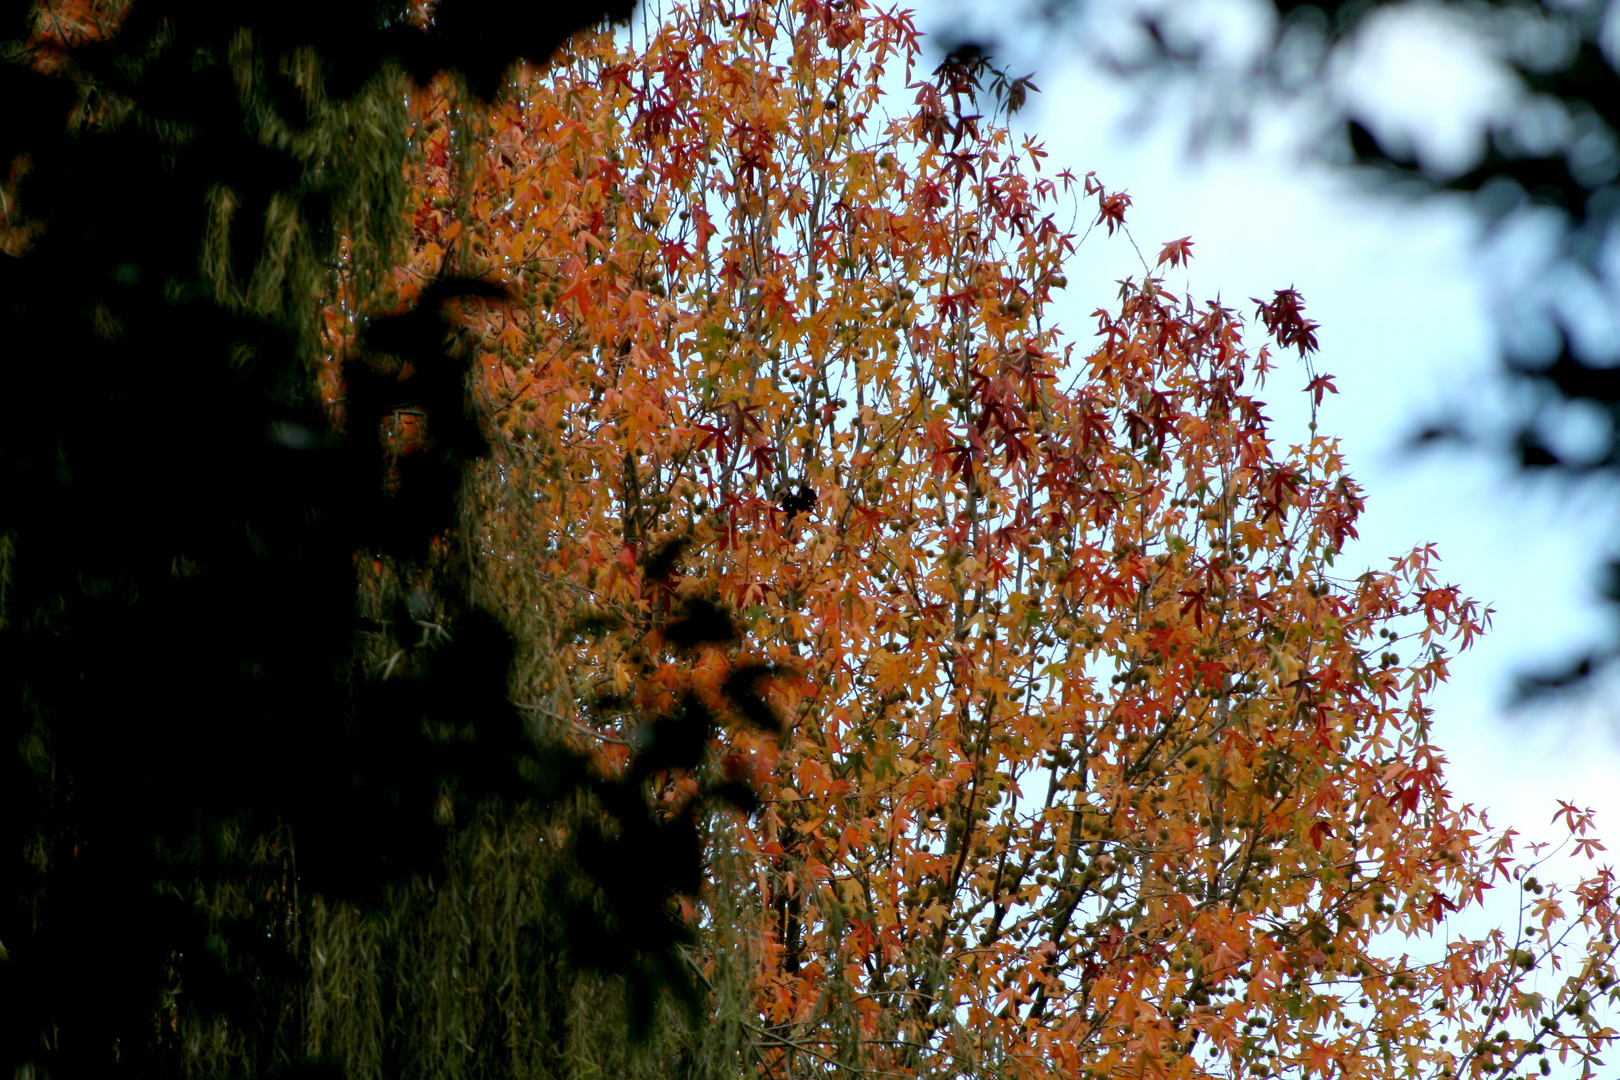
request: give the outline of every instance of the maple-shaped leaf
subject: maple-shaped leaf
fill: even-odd
[[[1334,384],[1332,376],[1323,374],[1317,376],[1310,380],[1304,391],[1313,395],[1313,404],[1320,407],[1325,393],[1330,392],[1335,394],[1339,392]]]
[[[1169,262],[1172,268],[1184,265],[1192,259],[1190,249],[1193,245],[1193,240],[1189,235],[1180,239],[1166,243],[1163,247],[1157,261],[1157,266]]]

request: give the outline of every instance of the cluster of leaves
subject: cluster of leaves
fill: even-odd
[[[648,774],[647,798],[678,816],[705,786],[747,780],[761,804],[738,828],[743,858],[711,892],[751,911],[757,968],[748,1033],[764,1074],[1477,1076],[1530,1068],[1543,1051],[1591,1064],[1612,1035],[1594,1007],[1613,992],[1613,893],[1607,870],[1560,894],[1537,893],[1511,843],[1448,798],[1424,699],[1489,615],[1436,577],[1432,549],[1347,578],[1334,571],[1363,503],[1330,438],[1278,447],[1252,388],[1273,369],[1269,345],[1250,349],[1239,313],[1172,294],[1151,273],[1124,283],[1089,352],[1065,344],[1045,316],[1077,237],[1063,222],[1092,196],[1110,233],[1123,225],[1129,199],[1087,178],[1045,171],[1043,150],[975,110],[1007,81],[966,55],[921,78],[910,16],[854,1],[699,3],[676,5],[634,35],[581,39],[553,72],[524,74],[492,110],[472,116],[441,86],[413,100],[420,157],[415,255],[396,277],[402,296],[447,273],[501,280],[512,296],[466,319],[477,397],[496,442],[477,531],[489,587],[538,645],[518,690],[542,722],[590,747],[604,776],[625,770],[645,718],[694,700],[736,722],[704,761]],[[1447,918],[1522,878],[1534,920],[1514,935],[1448,940]],[[1283,290],[1257,312],[1277,348],[1316,348],[1300,296]],[[705,643],[671,629],[724,607],[738,613],[744,644]],[[786,733],[726,697],[739,672],[767,694]],[[1570,812],[1574,841],[1594,855],[1586,817]],[[333,355],[345,348],[350,322],[333,309]],[[452,141],[476,123],[484,141],[460,156]],[[1190,258],[1186,240],[1167,245],[1159,264]],[[1315,404],[1333,384],[1310,371]]]

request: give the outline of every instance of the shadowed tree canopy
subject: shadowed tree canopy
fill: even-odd
[[[687,933],[666,911],[671,892],[692,889],[701,864],[692,820],[653,820],[635,796],[644,775],[593,780],[576,754],[536,744],[508,696],[512,635],[475,597],[469,557],[454,537],[469,468],[489,451],[465,394],[465,365],[447,343],[461,307],[499,301],[504,289],[478,280],[440,280],[407,313],[370,319],[359,355],[343,368],[346,401],[320,400],[320,308],[337,275],[388,310],[385,280],[406,231],[407,88],[447,71],[467,102],[496,95],[515,61],[544,62],[572,31],[630,11],[620,0],[552,5],[458,0],[427,6],[360,0],[241,5],[166,0],[7,0],[0,8],[0,522],[0,968],[0,1069],[38,1076],[278,1073],[343,1049],[306,1038],[300,922],[387,921],[401,891],[446,879],[452,822],[593,798],[603,811],[601,832],[579,836],[586,886],[562,872],[553,902],[581,964],[629,975],[642,1015],[656,986],[686,986],[669,952]],[[690,708],[646,749],[674,760],[705,740],[711,716]],[[432,418],[424,454],[395,455],[385,436],[402,417]],[[546,970],[562,949],[543,927],[522,927],[527,972]],[[407,996],[365,989],[382,1012],[411,1007]]]

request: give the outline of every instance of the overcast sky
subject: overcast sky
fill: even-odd
[[[1511,244],[1490,255],[1465,202],[1405,202],[1365,191],[1349,177],[1302,154],[1302,117],[1263,109],[1244,144],[1188,149],[1207,103],[1183,97],[1144,115],[1133,92],[1085,61],[1085,33],[1012,59],[1018,76],[1033,66],[1041,93],[1020,120],[1045,140],[1054,168],[1096,172],[1110,189],[1126,189],[1134,201],[1127,223],[1150,259],[1166,240],[1194,237],[1191,269],[1170,276],[1170,286],[1254,311],[1248,298],[1295,286],[1322,327],[1319,367],[1335,376],[1341,393],[1325,403],[1322,428],[1343,438],[1351,471],[1370,496],[1359,543],[1338,566],[1347,576],[1425,542],[1439,544],[1442,578],[1496,608],[1493,630],[1484,643],[1455,661],[1451,684],[1433,698],[1438,742],[1448,751],[1451,788],[1460,799],[1492,809],[1492,824],[1547,838],[1557,798],[1600,809],[1600,834],[1620,843],[1620,708],[1620,685],[1601,696],[1526,713],[1508,708],[1515,674],[1565,661],[1604,636],[1611,616],[1594,602],[1595,563],[1620,503],[1602,492],[1526,482],[1500,456],[1465,449],[1418,455],[1402,450],[1403,440],[1449,407],[1487,415],[1515,390],[1500,377],[1493,308],[1511,300],[1540,271]],[[1341,77],[1407,132],[1429,160],[1465,162],[1477,144],[1477,116],[1504,93],[1497,77],[1468,45],[1422,15],[1412,24],[1389,26]],[[1078,254],[1058,319],[1073,333],[1086,334],[1091,310],[1114,302],[1114,280],[1142,271],[1134,249],[1098,231]],[[1263,396],[1281,436],[1295,442],[1304,434],[1305,377],[1287,358]],[[1266,27],[1240,0],[1212,0],[1199,10],[1221,27],[1222,46],[1240,55]],[[1010,25],[1004,8],[978,7],[981,28]],[[928,6],[920,25],[942,31],[939,7]]]

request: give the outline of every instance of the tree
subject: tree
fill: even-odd
[[[531,652],[513,686],[538,724],[576,739],[610,778],[648,738],[694,739],[714,716],[733,721],[710,748],[647,774],[646,796],[670,821],[695,820],[737,845],[706,888],[673,898],[701,935],[691,956],[746,1070],[771,1075],[1526,1075],[1552,1053],[1590,1069],[1613,1033],[1597,1012],[1615,994],[1612,878],[1605,868],[1561,890],[1538,880],[1541,859],[1450,800],[1424,698],[1489,616],[1436,576],[1429,548],[1364,573],[1336,565],[1364,500],[1325,434],[1286,450],[1274,442],[1253,389],[1295,350],[1317,407],[1334,384],[1311,366],[1315,327],[1290,289],[1256,305],[1264,346],[1237,312],[1170,293],[1148,265],[1098,317],[1095,348],[1067,345],[1045,313],[1077,237],[1060,224],[1094,196],[1097,228],[1122,229],[1130,200],[1088,177],[1050,171],[1038,143],[1015,141],[997,119],[1031,88],[965,56],[919,78],[916,33],[904,12],[806,2],[678,5],[636,37],[581,39],[560,68],[526,75],[482,122],[481,153],[457,165],[451,141],[472,123],[448,98],[417,102],[421,162],[414,254],[397,278],[402,296],[446,274],[500,281],[511,299],[467,314],[463,339],[494,445],[475,528],[491,591]],[[1446,921],[1500,887],[1524,890],[1522,929],[1453,939]],[[744,780],[760,797],[751,816],[698,818],[698,796]],[[1572,847],[1596,858],[1590,815],[1563,807]],[[1186,238],[1163,246],[1159,267],[1191,256]],[[349,316],[333,311],[334,355],[346,349]]]
[[[488,448],[464,401],[462,370],[442,352],[444,307],[488,285],[441,282],[417,310],[366,328],[373,377],[351,370],[347,437],[332,432],[317,395],[322,306],[340,270],[353,289],[374,290],[403,241],[408,86],[448,69],[469,94],[491,93],[520,56],[543,61],[572,30],[629,9],[594,2],[563,9],[450,0],[427,9],[403,3],[220,5],[158,0],[16,0],[0,5],[1,162],[0,361],[0,861],[0,1068],[21,1075],[279,1075],[376,1048],[391,1068],[454,1072],[469,1057],[499,1069],[502,1027],[462,1001],[433,996],[435,963],[487,973],[542,995],[559,1025],[571,1006],[556,924],[515,917],[544,893],[576,930],[642,914],[639,896],[590,893],[532,829],[511,841],[512,822],[587,792],[610,801],[618,788],[586,777],[577,756],[532,743],[506,693],[511,637],[476,601],[452,529],[469,467]],[[620,847],[642,860],[640,881],[654,894],[697,873],[697,859],[621,798]],[[336,976],[317,959],[355,956],[403,911],[423,916],[411,946],[390,948],[429,977],[406,985],[378,975],[376,952]],[[436,446],[406,464],[378,460],[377,429],[410,405],[436,411]],[[635,966],[643,985],[668,964],[673,928],[661,919],[596,966]],[[388,1039],[383,1025],[399,1007],[435,1014],[457,1035],[419,1045]],[[434,899],[519,883],[502,912],[479,909],[463,953],[459,910]],[[330,1032],[320,1007],[336,997],[365,1014]],[[408,648],[443,631],[455,638],[428,656]],[[482,830],[446,828],[457,810]]]

